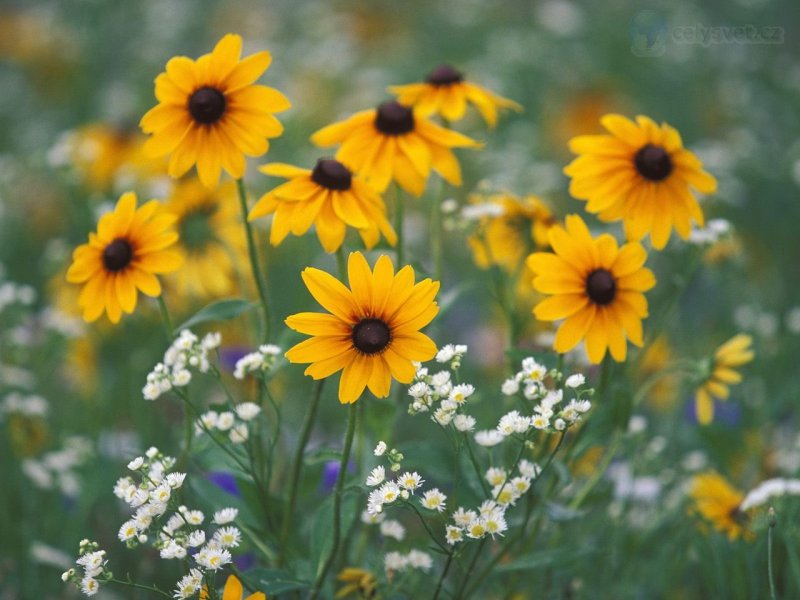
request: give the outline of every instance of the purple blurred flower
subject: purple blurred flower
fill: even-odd
[[[331,460],[326,462],[323,469],[322,478],[320,485],[320,493],[325,494],[330,493],[334,488],[339,474],[340,466],[340,461]],[[348,473],[352,473],[355,472],[355,463],[351,460],[348,464]]]
[[[220,365],[222,369],[231,372],[235,371],[235,363],[247,354],[253,351],[252,348],[245,346],[226,346],[219,349]]]
[[[256,557],[254,553],[250,552],[246,552],[234,558],[234,563],[238,570],[242,571],[246,571],[254,567],[256,563]]]
[[[241,493],[238,486],[235,478],[231,473],[222,471],[213,471],[208,474],[207,479],[221,489],[229,494],[237,497],[241,497]]]
[[[713,399],[714,407],[714,414],[713,423],[729,427],[734,427],[740,425],[742,418],[742,409],[737,403],[730,400],[726,401],[721,401],[717,399]],[[693,424],[697,424],[696,407],[696,401],[693,399],[685,404],[685,417],[687,421]]]

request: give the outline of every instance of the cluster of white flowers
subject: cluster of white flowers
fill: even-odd
[[[240,380],[244,379],[247,374],[254,373],[263,373],[268,371],[274,366],[282,352],[280,347],[272,344],[261,345],[257,351],[248,354],[239,359],[235,364],[234,377]]]
[[[130,547],[149,542],[158,550],[162,559],[169,560],[174,559],[183,560],[192,555],[196,566],[178,581],[174,597],[179,598],[191,597],[199,590],[205,571],[216,571],[232,562],[231,549],[240,546],[242,536],[241,531],[231,523],[237,518],[238,510],[234,508],[224,508],[214,513],[211,523],[215,526],[215,530],[201,528],[207,518],[203,512],[177,504],[175,491],[183,485],[185,474],[171,471],[175,464],[175,458],[163,455],[156,447],[151,447],[145,454],[130,461],[128,469],[140,475],[140,483],[136,483],[131,476],[120,478],[114,488],[114,494],[128,504],[134,511],[133,516],[120,527],[118,538]],[[172,514],[165,516],[172,508]]]
[[[107,580],[114,576],[106,568],[105,551],[99,549],[98,543],[84,539],[79,543],[79,558],[75,561],[79,568],[71,568],[62,574],[62,582],[72,582],[79,587],[82,593],[87,596],[93,596],[100,590],[99,578]]]
[[[28,285],[5,281],[0,284],[0,312],[4,311],[7,307],[13,304],[19,304],[23,306],[31,306],[36,300],[37,295],[35,289]]]
[[[428,572],[433,567],[433,560],[430,554],[415,549],[406,554],[398,552],[390,552],[385,555],[384,560],[384,565],[388,578],[397,572],[413,568]]]
[[[762,482],[746,495],[740,506],[740,511],[746,511],[759,506],[766,504],[773,498],[788,495],[800,495],[800,479],[795,479],[773,478]]]
[[[368,497],[366,513],[362,515],[362,522],[374,524],[384,520],[379,516],[383,510],[384,505],[389,505],[400,499],[408,500],[425,482],[417,471],[405,471],[394,479],[386,479],[386,468],[382,465],[378,465],[371,471],[366,480],[366,485],[373,488]],[[390,472],[400,471],[404,455],[395,449],[387,450],[386,442],[380,441],[374,451],[374,455],[381,457],[385,455],[390,464]],[[423,496],[423,506],[425,505]]]
[[[696,227],[691,232],[688,239],[689,243],[697,245],[703,245],[716,243],[721,238],[729,234],[732,230],[731,223],[725,219],[718,218],[709,220],[704,227],[700,228]]]
[[[444,364],[449,363],[451,369],[456,370],[460,368],[461,360],[469,348],[465,345],[461,345],[447,344],[440,349],[435,356],[435,360],[439,363]]]
[[[80,491],[80,481],[76,470],[92,456],[92,444],[85,438],[73,435],[65,440],[62,448],[44,454],[37,459],[26,459],[21,462],[22,471],[37,488],[48,490],[56,489],[66,496],[71,497],[77,497]]]
[[[164,354],[163,361],[157,364],[147,376],[147,382],[142,391],[145,400],[155,400],[175,387],[183,387],[189,384],[192,378],[192,368],[204,374],[210,369],[209,352],[219,346],[221,342],[221,335],[217,332],[206,334],[201,341],[195,334],[188,330],[182,330],[176,339]]]
[[[234,406],[232,410],[219,412],[212,410],[207,411],[195,422],[195,429],[198,434],[205,432],[210,433],[216,430],[227,434],[231,442],[235,444],[241,444],[247,441],[249,437],[248,423],[261,413],[261,409],[257,404],[250,402],[244,402]]]
[[[27,417],[46,417],[49,411],[49,404],[46,399],[38,395],[30,394],[24,394],[17,392],[9,392],[0,403],[0,420],[6,415],[15,414]]]

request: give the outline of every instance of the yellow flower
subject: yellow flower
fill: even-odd
[[[156,214],[160,205],[158,201],[152,200],[137,209],[136,195],[131,191],[121,196],[114,211],[100,218],[96,233],[90,233],[89,242],[76,248],[73,254],[73,261],[65,276],[70,283],[84,284],[77,302],[83,311],[83,318],[90,322],[99,318],[104,311],[112,323],[119,322],[122,312],[129,314],[135,309],[138,290],[151,297],[158,297],[162,291],[157,275],[171,272],[179,269],[181,258],[177,253],[167,249],[175,243],[178,237],[170,228],[175,221],[175,216],[166,214]]]
[[[570,194],[578,199],[588,201],[586,210],[606,222],[623,220],[628,240],[639,241],[649,233],[654,247],[661,250],[667,244],[673,227],[684,240],[690,236],[692,220],[701,226],[705,223],[702,211],[690,187],[704,193],[714,193],[717,184],[714,177],[702,170],[702,163],[694,154],[683,148],[680,133],[665,123],[660,126],[646,116],[637,116],[637,124],[620,115],[610,114],[602,118],[601,123],[612,135],[586,135],[573,138],[570,142],[571,152],[581,155],[563,170],[571,178]]]
[[[177,219],[175,226],[179,234],[179,240],[174,250],[183,258],[183,266],[169,278],[169,283],[174,285],[177,297],[191,296],[204,298],[225,296],[234,293],[237,287],[237,265],[246,260],[246,241],[242,227],[237,203],[235,182],[227,181],[215,191],[209,190],[195,178],[178,181],[164,207],[164,212],[175,215]]]
[[[467,102],[471,102],[479,111],[487,124],[491,127],[496,126],[498,108],[510,108],[520,112],[523,108],[516,102],[502,97],[480,86],[465,80],[463,74],[451,66],[445,64],[438,67],[429,73],[424,82],[389,87],[389,91],[397,96],[399,102],[407,106],[412,106],[419,115],[425,117],[438,114],[448,121],[454,122],[463,118],[466,112]]]
[[[643,344],[641,320],[648,316],[648,305],[643,293],[655,286],[655,279],[651,271],[643,266],[647,257],[644,247],[637,243],[628,243],[619,248],[615,239],[610,234],[603,234],[594,240],[582,219],[577,214],[566,217],[566,230],[558,224],[549,231],[549,240],[555,253],[533,253],[526,263],[537,276],[532,283],[537,291],[552,295],[533,308],[537,319],[549,321],[564,319],[555,336],[554,349],[560,353],[568,352],[584,338],[589,361],[599,364],[608,348],[616,361],[625,361],[627,347],[626,338],[639,347]]]
[[[244,598],[244,590],[242,585],[238,578],[234,575],[229,575],[223,593],[222,600],[267,600],[266,595],[262,592],[256,592]],[[203,585],[199,595],[199,600],[208,600],[208,589]]]
[[[377,600],[377,582],[375,576],[368,571],[359,568],[347,567],[342,570],[336,579],[346,584],[335,595],[335,599],[346,598],[352,595],[357,599],[362,600]]]
[[[744,497],[743,493],[731,486],[725,478],[713,471],[694,476],[692,480],[689,495],[693,501],[693,510],[703,518],[711,523],[716,530],[727,535],[733,541],[743,534],[748,538],[748,533],[744,527],[744,515],[739,508]]]
[[[678,392],[680,377],[677,373],[663,375],[663,371],[675,360],[674,352],[666,336],[662,335],[655,339],[644,351],[639,365],[638,384],[643,384],[652,377],[657,378],[647,392],[646,399],[647,403],[656,409],[663,412],[667,411],[673,407],[678,398]]]
[[[468,238],[468,242],[473,252],[474,260],[479,267],[485,269],[494,264],[500,266],[509,272],[515,272],[523,259],[536,248],[543,249],[549,247],[548,235],[549,229],[557,223],[551,209],[537,196],[531,195],[521,198],[508,193],[500,193],[485,198],[473,195],[470,202],[495,208],[496,212],[480,218],[476,233]]]
[[[438,351],[432,340],[419,331],[435,317],[439,308],[434,300],[440,283],[427,279],[415,284],[415,275],[412,266],[405,266],[395,274],[391,260],[385,255],[380,256],[372,272],[363,254],[356,252],[350,254],[348,262],[349,289],[328,273],[310,267],[303,270],[302,277],[310,293],[330,314],[306,312],[289,316],[285,322],[290,328],[313,337],[298,344],[286,352],[287,359],[294,363],[311,363],[304,372],[315,379],[323,379],[342,369],[339,387],[340,403],[354,403],[367,387],[378,398],[388,397],[392,378],[404,384],[411,383],[416,373],[413,361],[427,361]]]
[[[249,214],[249,220],[274,213],[270,236],[270,243],[277,247],[290,232],[298,236],[304,234],[314,223],[319,240],[326,252],[333,253],[342,245],[348,225],[357,229],[368,249],[374,247],[382,234],[392,246],[396,243],[397,238],[394,230],[386,218],[386,209],[382,198],[370,187],[337,160],[320,158],[313,171],[280,163],[265,164],[261,169],[264,174],[286,178],[290,180],[261,197]]]
[[[434,124],[394,100],[382,104],[376,109],[362,111],[343,121],[324,127],[311,136],[312,142],[323,147],[342,144],[335,158],[363,178],[379,192],[384,192],[393,178],[404,190],[417,197],[423,193],[431,168],[452,185],[458,186],[462,183],[460,166],[451,148],[456,147],[480,147],[479,143],[466,136]]]
[[[160,103],[143,116],[139,124],[145,133],[153,134],[146,144],[146,151],[155,156],[171,155],[167,171],[173,177],[180,177],[196,163],[199,179],[207,187],[216,187],[222,168],[234,178],[243,178],[246,165],[244,155],[259,156],[268,151],[268,139],[280,136],[284,128],[272,114],[289,109],[290,103],[284,95],[275,89],[253,84],[269,67],[272,56],[264,50],[240,61],[242,38],[230,33],[218,42],[212,53],[204,55],[195,61],[183,56],[174,57],[167,63],[166,70],[155,79],[155,95]]]
[[[723,344],[716,350],[709,370],[710,374],[697,388],[695,394],[697,419],[700,424],[708,424],[713,420],[714,412],[714,397],[725,401],[729,396],[729,385],[739,383],[743,378],[736,368],[750,362],[754,357],[754,353],[751,348],[752,340],[751,336],[744,334],[738,334]]]

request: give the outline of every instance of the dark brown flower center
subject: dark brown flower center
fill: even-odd
[[[590,273],[586,280],[586,293],[595,304],[604,305],[611,303],[614,299],[616,292],[616,282],[612,274],[608,270],[600,268],[595,270]]]
[[[114,272],[120,271],[126,268],[133,258],[133,248],[127,240],[120,238],[113,241],[105,247],[102,257],[106,270]]]
[[[437,86],[444,86],[463,81],[463,74],[451,66],[445,64],[437,67],[430,72],[426,78],[427,83]]]
[[[389,101],[382,104],[378,107],[375,122],[376,128],[381,132],[388,135],[401,135],[409,132],[414,129],[414,119],[412,110],[396,101]]]
[[[391,332],[387,324],[379,319],[370,318],[362,320],[353,327],[352,332],[352,339],[354,347],[361,352],[365,354],[374,354],[380,352],[386,348],[391,340]]]
[[[311,179],[319,185],[331,190],[337,190],[344,191],[351,189],[352,179],[351,173],[344,165],[338,161],[333,159],[319,159],[311,174]]]
[[[194,92],[190,97],[188,102],[188,106],[190,113],[195,121],[201,124],[212,124],[220,119],[224,113],[226,108],[226,100],[224,94],[217,89],[210,87],[203,87]]]
[[[669,176],[673,168],[671,158],[664,148],[651,144],[647,144],[637,151],[635,158],[635,167],[640,174],[647,179],[653,181],[660,181]]]

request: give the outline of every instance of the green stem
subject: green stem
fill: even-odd
[[[446,563],[442,573],[439,579],[433,596],[433,600],[438,600],[444,581],[447,575],[452,562],[454,552],[451,550],[448,554]]]
[[[162,294],[157,297],[161,318],[166,331],[168,342],[171,342],[174,336],[174,329],[172,321],[167,307]]]
[[[279,566],[283,565],[287,556],[286,546],[291,525],[303,463],[304,453],[310,437],[317,416],[321,395],[325,379],[317,381],[316,389],[304,421],[294,458],[292,472],[290,481],[288,501],[284,508],[283,518],[280,539],[280,550]]]
[[[106,581],[110,583],[114,583],[127,586],[138,589],[146,590],[149,592],[154,592],[164,597],[172,599],[173,597],[169,594],[163,591],[155,586],[148,586],[128,581],[113,578]]]
[[[188,400],[188,396],[184,396],[184,442],[183,447],[177,466],[177,470],[185,472],[189,459],[193,437],[194,430],[192,417],[190,413],[191,408]]]
[[[338,271],[339,275],[339,279],[344,283],[346,281],[348,272],[347,267],[347,261],[344,254],[344,248],[342,244],[337,250],[335,254],[336,258]]]
[[[469,438],[467,433],[464,433],[465,443],[469,457],[484,492],[488,496],[492,493],[486,481],[472,449]]]
[[[774,577],[773,562],[773,530],[776,525],[775,511],[771,506],[768,510],[768,517],[769,521],[768,532],[768,575],[770,590],[770,596],[771,600],[777,600]]]
[[[570,503],[569,508],[573,510],[578,508],[603,476],[620,445],[623,436],[621,430],[617,429],[614,434],[614,437],[601,462],[595,470],[590,478],[584,486],[576,495]]]
[[[461,584],[453,597],[457,600],[463,597],[464,592],[465,592],[470,575],[474,570],[476,564],[486,542],[487,537],[483,537],[480,542],[476,551],[462,579]]]
[[[400,269],[404,264],[405,257],[404,256],[404,200],[401,196],[400,191],[398,186],[395,186],[395,222],[394,226],[396,231],[397,237],[396,251],[397,261],[396,269]]]
[[[341,509],[342,491],[347,472],[347,468],[356,427],[356,420],[357,410],[354,402],[349,407],[347,427],[342,455],[334,493],[333,522],[333,534],[331,550],[316,579],[310,600],[316,600],[327,575],[331,568],[336,557],[340,541],[341,531]]]
[[[448,548],[447,548],[441,543],[438,540],[423,516],[415,505],[411,501],[407,501],[405,505],[411,508],[416,514],[428,534],[433,542],[441,549],[445,552],[449,552]]]
[[[262,312],[261,339],[266,343],[270,337],[270,314],[269,305],[267,297],[266,286],[260,264],[254,235],[252,227],[248,219],[249,208],[247,202],[247,195],[243,179],[237,179],[237,186],[243,221],[246,233],[250,263],[252,272],[256,285],[261,305]]]

